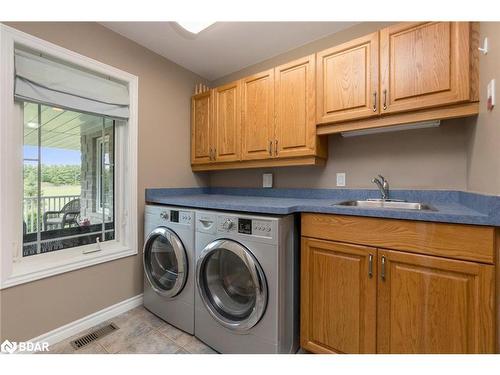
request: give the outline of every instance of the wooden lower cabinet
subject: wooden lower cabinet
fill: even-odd
[[[339,226],[334,232],[318,228],[317,224],[330,218],[335,222],[336,215],[302,214],[301,262],[301,347],[313,353],[455,354],[478,353],[495,353],[497,341],[495,283],[495,262],[484,263],[416,253],[416,248],[407,251],[398,248],[407,240],[398,240],[389,236],[386,243],[397,248],[390,250],[380,247],[386,232],[378,230],[377,245],[370,246],[339,242],[331,237],[362,242],[368,235],[360,226],[355,233],[346,228],[344,234]],[[446,244],[437,240],[441,224],[429,223],[429,228],[420,228],[428,235],[421,243]],[[478,233],[482,233],[485,227],[477,227]],[[399,220],[393,220],[393,226],[397,227]],[[463,227],[473,232],[474,227]],[[313,235],[322,239],[307,236]]]
[[[377,353],[431,353],[494,353],[495,348],[494,311],[494,266],[475,263],[387,250],[378,250],[378,264],[380,271],[377,302]]]
[[[301,263],[301,345],[304,349],[318,353],[374,353],[376,348],[376,248],[303,238],[301,253],[302,258]]]

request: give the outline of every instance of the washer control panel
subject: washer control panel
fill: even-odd
[[[264,220],[252,220],[252,234],[264,237],[272,237],[272,222]]]
[[[237,218],[229,216],[219,216],[218,219],[218,230],[222,232],[231,233],[236,232],[237,228]]]

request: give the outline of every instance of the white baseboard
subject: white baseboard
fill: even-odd
[[[93,327],[105,321],[143,304],[143,294],[141,294],[108,307],[65,325],[51,331],[29,340],[34,343],[39,342],[48,342],[49,346],[66,339],[82,331]]]

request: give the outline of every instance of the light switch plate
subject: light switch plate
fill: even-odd
[[[263,188],[272,188],[273,186],[273,174],[271,173],[264,173],[263,176]]]
[[[337,173],[336,176],[336,186],[339,187],[345,187],[346,185],[346,173]]]

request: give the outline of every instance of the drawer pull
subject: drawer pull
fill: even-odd
[[[368,274],[369,278],[372,278],[373,276],[373,255],[371,254],[369,254],[369,259],[368,270]]]
[[[381,278],[384,282],[386,279],[386,273],[385,275],[386,269],[386,257],[384,256],[382,256],[381,261]]]

